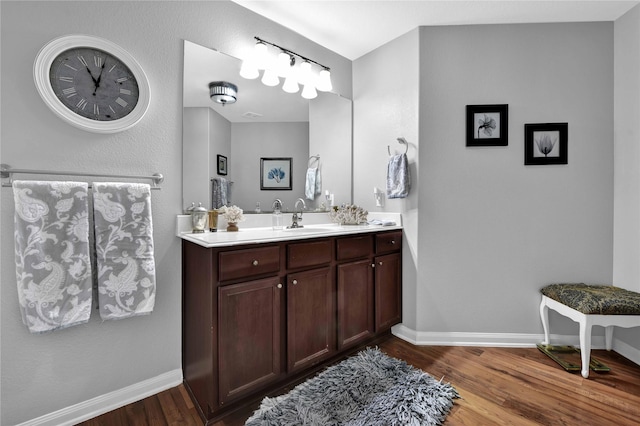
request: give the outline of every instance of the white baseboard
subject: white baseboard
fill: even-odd
[[[415,345],[468,346],[499,347],[534,347],[545,339],[543,334],[492,333],[441,332],[419,332],[400,324],[392,327],[392,334]],[[614,334],[613,345],[613,350],[636,364],[640,365],[640,350],[635,348],[620,340],[616,339]],[[557,344],[579,346],[579,337],[575,335],[558,335],[550,334],[551,344]],[[592,337],[592,349],[605,349],[605,337],[596,335]]]
[[[22,423],[16,426],[71,426],[83,421],[90,419],[105,413],[179,385],[183,382],[182,369],[176,369],[147,380],[126,387],[88,400]]]
[[[640,365],[640,349],[637,349],[620,340],[616,339],[614,333],[613,346],[613,350],[618,353],[624,357],[637,364]]]

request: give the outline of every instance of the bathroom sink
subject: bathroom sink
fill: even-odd
[[[329,232],[336,231],[336,228],[311,227],[291,228],[286,228],[287,227],[283,228],[284,233],[285,232],[300,233],[316,233]]]

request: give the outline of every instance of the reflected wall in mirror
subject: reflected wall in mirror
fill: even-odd
[[[352,203],[352,109],[350,100],[334,93],[318,91],[318,97],[310,101],[301,97],[299,93],[285,93],[280,86],[270,87],[261,83],[260,79],[248,80],[239,76],[241,60],[215,50],[184,40],[183,121],[183,205],[201,202],[210,209],[214,201],[212,197],[212,178],[225,178],[231,183],[228,204],[236,204],[248,213],[253,212],[259,202],[262,212],[270,211],[273,202],[277,197],[283,201],[285,211],[291,211],[297,198],[305,199],[309,211],[319,209],[325,201],[325,190],[334,193],[334,204]],[[292,190],[260,190],[260,159],[265,157],[292,157]],[[238,86],[237,102],[223,105],[212,102],[209,95],[209,82],[226,81]],[[317,167],[319,163],[309,161],[312,156],[320,156],[321,193],[310,200],[304,194],[308,167]],[[227,156],[227,176],[217,175],[217,155]]]

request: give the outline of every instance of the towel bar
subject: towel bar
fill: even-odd
[[[44,170],[22,169],[14,169],[6,164],[0,164],[0,177],[3,179],[9,179],[9,182],[2,182],[2,187],[11,187],[12,185],[13,174],[27,174],[50,175],[75,176],[91,177],[112,178],[144,179],[148,179],[152,181],[151,189],[155,189],[160,190],[161,188],[156,186],[163,182],[164,178],[162,174],[156,173],[150,176],[132,175],[103,174],[79,172],[56,171]]]

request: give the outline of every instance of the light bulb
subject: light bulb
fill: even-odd
[[[331,75],[329,70],[327,69],[322,69],[319,74],[317,89],[317,90],[325,92],[330,91],[332,90]]]
[[[256,68],[261,70],[266,68],[268,62],[268,58],[267,45],[261,42],[257,42],[254,48],[254,52],[255,64]]]
[[[317,93],[316,89],[314,85],[310,83],[308,83],[304,85],[304,87],[301,96],[306,99],[313,99],[317,97]]]
[[[259,71],[252,57],[247,57],[243,62],[241,66],[240,72],[240,76],[247,79],[256,79],[259,75]]]
[[[306,61],[301,64],[300,65],[299,73],[299,77],[298,79],[300,83],[306,85],[310,82],[312,73],[311,70],[311,64],[307,61]]]
[[[281,51],[277,58],[277,70],[278,76],[283,77],[287,77],[290,72],[292,59],[291,56],[283,51]]]
[[[285,92],[290,93],[295,93],[299,91],[299,86],[296,78],[295,71],[294,73],[292,69],[291,71],[286,78],[282,88]]]
[[[277,86],[280,82],[276,72],[274,72],[272,68],[267,68],[264,72],[262,79],[261,78],[262,83],[268,86]]]

